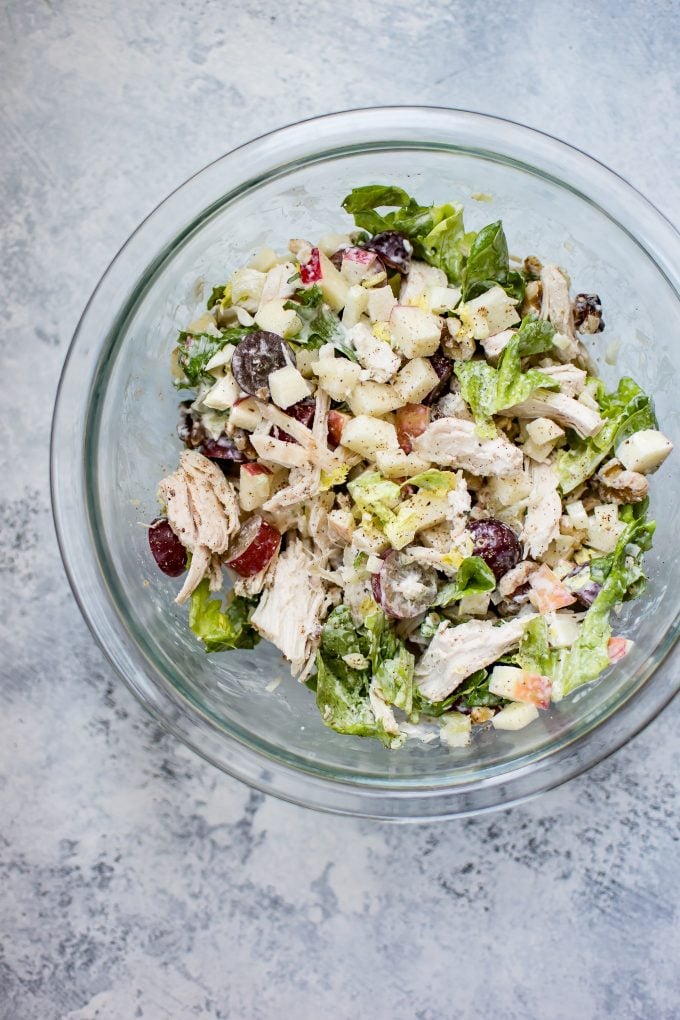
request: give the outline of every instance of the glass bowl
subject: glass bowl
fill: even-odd
[[[461,815],[504,806],[564,782],[620,746],[660,711],[678,689],[679,674],[657,669],[677,638],[680,597],[680,566],[673,553],[680,520],[680,456],[672,457],[652,483],[652,511],[658,522],[653,551],[647,557],[650,579],[648,594],[622,611],[616,630],[635,637],[635,650],[598,683],[561,702],[519,733],[479,730],[468,748],[456,749],[410,741],[400,751],[387,751],[377,742],[341,736],[323,726],[310,691],[292,680],[277,651],[263,643],[255,651],[206,656],[187,627],[187,610],[172,603],[177,584],[157,572],[148,552],[145,525],[157,514],[157,480],[175,467],[180,449],[176,431],[178,397],[169,374],[169,355],[179,329],[197,315],[211,289],[264,244],[284,250],[290,236],[313,238],[351,225],[339,202],[354,185],[379,182],[399,184],[424,202],[464,201],[470,229],[502,217],[512,251],[557,261],[570,272],[575,290],[596,290],[603,299],[607,330],[591,340],[593,354],[608,382],[627,372],[653,394],[663,429],[678,442],[679,304],[680,238],[668,222],[636,191],[604,166],[561,142],[517,124],[472,113],[430,108],[388,108],[353,111],[311,120],[266,135],[217,160],[175,191],[144,221],[110,265],[83,314],[66,361],[55,410],[52,451],[53,504],[60,545],[74,593],[93,632],[120,675],[161,724],[216,766],[264,791],[315,808],[354,815],[403,820]]]

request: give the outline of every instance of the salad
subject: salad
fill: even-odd
[[[647,518],[649,479],[673,447],[658,429],[652,401],[630,377],[610,392],[598,377],[581,337],[605,329],[598,295],[570,292],[570,279],[558,265],[510,255],[500,221],[475,232],[465,230],[461,204],[422,206],[399,187],[371,185],[355,188],[341,203],[355,221],[350,230],[311,241],[292,239],[285,254],[266,248],[212,290],[205,313],[180,332],[171,360],[175,382],[183,396],[178,433],[185,447],[176,470],[159,483],[163,513],[149,527],[150,550],[162,572],[183,579],[176,601],[189,604],[189,626],[208,653],[252,648],[263,638],[277,647],[314,696],[324,724],[341,733],[372,737],[396,748],[410,737],[464,746],[477,725],[512,731],[528,725],[552,704],[592,681],[630,651],[632,639],[612,633],[612,610],[645,590],[643,555],[650,548],[655,525]],[[225,569],[233,586],[224,596]]]

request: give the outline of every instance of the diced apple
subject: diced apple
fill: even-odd
[[[360,322],[361,318],[367,310],[369,293],[365,288],[358,284],[350,287],[347,293],[345,304],[342,316],[342,322],[345,327],[350,328]]]
[[[439,384],[439,378],[431,364],[425,357],[417,357],[407,362],[399,372],[393,384],[395,390],[404,403],[418,404]]]
[[[306,380],[312,378],[314,374],[312,366],[319,360],[319,355],[318,350],[304,347],[300,347],[295,353],[296,367]]]
[[[351,240],[348,234],[330,233],[320,237],[318,244],[319,249],[326,255],[330,257],[336,252],[351,245]]]
[[[379,471],[386,478],[403,479],[426,470],[431,466],[429,462],[412,453],[408,454],[401,449],[396,450],[378,451],[376,455],[376,464]]]
[[[426,293],[426,298],[430,311],[436,314],[440,314],[455,309],[460,300],[461,294],[461,289],[443,286],[432,286]]]
[[[270,373],[268,379],[270,392],[272,401],[279,407],[284,409],[310,395],[311,391],[309,384],[295,367],[291,365],[287,365]]]
[[[410,271],[403,281],[400,289],[399,304],[417,306],[425,308],[427,304],[426,291],[434,287],[447,287],[447,278],[444,272],[423,262],[412,261]]]
[[[356,247],[348,247],[343,252],[340,272],[350,286],[360,284],[362,280],[374,274],[380,268],[377,253]]]
[[[302,327],[302,322],[295,310],[285,308],[286,301],[281,298],[275,298],[260,306],[255,316],[255,323],[263,330],[275,333],[287,339],[293,337],[299,333]]]
[[[224,367],[230,364],[233,356],[234,347],[229,344],[225,344],[225,346],[214,355],[205,366],[206,371],[217,376],[222,376]]]
[[[544,709],[549,706],[551,697],[552,685],[550,678],[515,667],[509,666],[497,666],[493,669],[489,685],[489,691],[497,696],[520,702],[532,704]]]
[[[318,248],[312,247],[308,251],[304,248],[299,251],[300,267],[300,274],[301,282],[306,285],[311,285],[320,281],[322,277],[322,272],[320,256],[321,254]]]
[[[261,464],[249,462],[241,465],[240,472],[239,502],[243,510],[251,511],[262,506],[271,495],[272,475],[270,471]]]
[[[359,322],[348,332],[348,342],[352,345],[361,364],[369,374],[369,378],[376,382],[383,383],[390,381],[400,367],[401,357],[394,352],[390,344],[376,337],[370,328],[365,323]]]
[[[396,299],[390,286],[383,286],[374,288],[367,291],[367,302],[368,315],[372,322],[383,322],[388,320],[393,309],[397,303]]]
[[[300,275],[302,283],[306,285],[320,284],[324,299],[333,311],[340,312],[344,306],[349,288],[349,284],[324,253],[317,248],[312,248],[304,262],[303,259],[306,253],[301,250],[299,254],[300,260]]]
[[[561,437],[565,435],[564,431],[561,427],[551,420],[547,418],[540,417],[526,423],[525,427],[526,431],[530,438],[538,447],[547,444],[553,444]]]
[[[588,538],[588,545],[597,550],[605,553],[612,552],[616,546],[620,534],[626,526],[618,517],[618,508],[616,504],[602,504],[594,508],[592,515],[589,519],[587,532]]]
[[[442,323],[438,317],[415,306],[396,305],[391,312],[389,323],[394,343],[407,358],[425,357],[433,355],[439,347],[441,335]]]
[[[554,448],[554,443],[551,442],[541,445],[536,444],[533,440],[527,439],[524,443],[522,449],[525,456],[537,463],[547,463]]]
[[[493,335],[501,332],[520,321],[520,317],[515,307],[515,303],[500,286],[494,286],[483,294],[461,306],[457,312],[464,330],[475,339],[484,340]]]
[[[648,429],[639,431],[630,436],[621,443],[616,450],[616,455],[627,470],[648,474],[654,472],[665,460],[673,449],[673,444],[664,434],[657,430]]]
[[[322,359],[312,364],[312,368],[319,381],[319,385],[328,393],[333,400],[344,401],[354,392],[361,375],[361,366],[345,358]]]
[[[264,273],[268,272],[271,269],[277,264],[278,257],[275,251],[269,247],[264,247],[258,251],[249,264],[249,268],[252,268]]]
[[[355,526],[355,522],[351,510],[347,509],[336,508],[328,513],[328,522],[330,529],[332,535],[340,540],[343,544],[347,544],[351,541]]]
[[[230,415],[230,424],[237,428],[245,429],[252,432],[262,421],[262,416],[255,399],[253,396],[238,400],[233,406]]]
[[[487,487],[492,498],[502,507],[509,507],[524,500],[530,495],[532,486],[528,474],[522,471],[507,478],[490,477],[487,482]]]
[[[208,407],[220,411],[227,410],[233,406],[239,398],[241,392],[239,387],[231,372],[219,379],[206,395],[203,399],[203,404]]]
[[[579,625],[572,612],[550,614],[547,618],[548,634],[548,639],[552,648],[570,648],[574,643],[578,637],[579,631]]]
[[[618,637],[612,637],[609,639],[607,651],[609,659],[612,664],[619,661],[629,654],[634,645],[632,640],[620,636]]]
[[[471,740],[471,735],[472,721],[469,715],[459,712],[449,712],[440,720],[440,740],[444,743],[453,748],[458,748],[468,746]]]
[[[430,422],[430,409],[426,405],[409,403],[397,410],[395,423],[400,448],[406,454],[410,454],[412,450],[412,440],[423,433],[426,429]]]
[[[351,420],[350,416],[342,412],[335,410],[330,410],[328,414],[328,442],[333,448],[340,444],[344,428],[347,422]]]
[[[526,703],[513,703],[500,710],[492,719],[492,726],[498,730],[514,731],[522,729],[538,718],[539,714],[538,710],[534,705]]]
[[[560,581],[556,574],[544,563],[530,576],[529,583],[532,590],[532,599],[541,614],[549,613],[576,603],[576,598]]]
[[[471,594],[460,599],[458,606],[458,617],[479,616],[485,616],[489,610],[490,598],[489,594]]]
[[[346,422],[342,432],[342,445],[368,459],[375,458],[379,451],[397,450],[398,446],[396,430],[392,424],[367,415],[362,414]]]
[[[401,406],[402,400],[391,385],[369,381],[358,384],[347,399],[351,410],[356,415],[364,415],[381,416]]]
[[[565,509],[567,514],[576,529],[584,531],[588,529],[589,521],[587,513],[581,500],[576,500],[566,505]]]

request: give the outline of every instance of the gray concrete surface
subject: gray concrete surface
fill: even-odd
[[[671,1020],[680,1016],[678,791],[680,704],[675,703],[633,743],[586,776],[524,807],[459,823],[397,828],[320,816],[262,797],[215,771],[159,731],[112,673],[80,618],[62,571],[51,524],[47,476],[50,411],[59,371],[80,310],[109,260],[146,212],[186,177],[233,145],[282,123],[330,110],[384,102],[456,105],[499,114],[543,128],[584,148],[631,180],[677,223],[680,218],[678,8],[677,2],[557,3],[329,2],[274,4],[168,0],[163,5],[121,0],[9,0],[0,12],[2,285],[0,296],[3,443],[0,447],[1,690],[0,713],[0,1019],[5,1020],[161,1020],[172,1018],[437,1020],[452,1017],[510,1020]]]

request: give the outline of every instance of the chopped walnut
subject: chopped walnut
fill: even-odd
[[[542,283],[538,280],[530,280],[526,286],[524,299],[521,311],[523,316],[530,314],[540,315],[542,300]]]
[[[604,330],[605,324],[602,318],[602,306],[599,296],[595,294],[580,293],[575,298],[573,304],[573,314],[575,327],[578,332],[593,334]]]
[[[470,716],[473,724],[477,725],[485,723],[491,720],[495,714],[495,710],[493,708],[482,706],[471,708]]]
[[[647,498],[649,486],[647,478],[639,472],[626,470],[617,458],[611,458],[600,470],[595,477],[595,483],[602,498],[609,502],[624,504],[640,502]]]

